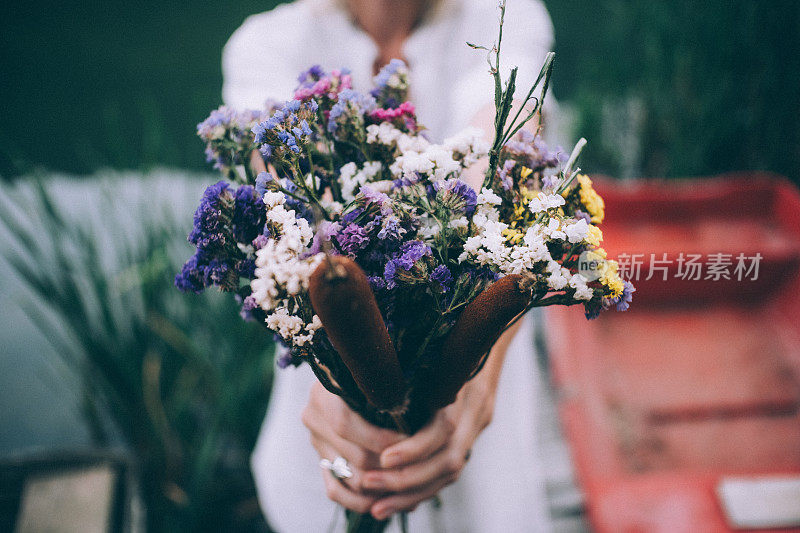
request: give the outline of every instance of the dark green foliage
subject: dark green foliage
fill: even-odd
[[[644,0],[600,0],[595,2],[554,0],[546,1],[556,28],[557,62],[553,82],[557,99],[575,104],[578,117],[576,135],[586,136],[590,142],[583,154],[582,167],[617,175],[627,172],[649,176],[686,176],[711,174],[730,170],[761,169],[776,171],[800,182],[800,54],[800,3],[793,0],[758,2],[754,0],[710,0],[705,2]],[[617,136],[628,137],[638,129],[642,139],[638,156],[627,162],[610,143],[618,143]],[[629,119],[609,120],[602,115],[628,115]]]
[[[249,15],[270,9],[279,1],[187,2],[67,0],[8,4],[0,18],[0,60],[3,69],[0,90],[4,126],[0,135],[0,175],[7,177],[39,166],[76,173],[89,173],[98,168],[147,168],[159,164],[198,169],[205,167],[202,142],[194,136],[196,125],[221,103],[221,49],[231,34]]]
[[[265,412],[272,375],[272,340],[260,325],[243,322],[230,295],[213,292],[201,295],[183,295],[172,286],[172,278],[190,249],[185,239],[189,219],[178,225],[165,212],[170,203],[149,202],[149,210],[138,212],[107,183],[105,197],[94,210],[87,201],[79,217],[64,215],[42,185],[0,196],[0,220],[13,238],[3,252],[29,290],[30,298],[22,302],[27,312],[52,343],[68,369],[78,377],[83,388],[84,413],[97,446],[122,446],[132,455],[137,469],[148,531],[265,531],[249,470],[249,457]]]
[[[575,106],[578,122],[574,135],[590,139],[581,166],[615,175],[680,176],[710,174],[735,169],[767,169],[800,181],[800,3],[793,0],[710,0],[706,2],[647,0],[545,0],[556,28],[557,56],[553,82],[555,98]],[[4,124],[0,139],[0,175],[7,177],[38,166],[87,174],[98,167],[139,168],[160,164],[189,168],[203,167],[202,145],[194,136],[194,126],[221,102],[220,51],[228,37],[247,15],[271,8],[277,1],[175,4],[147,0],[143,2],[67,2],[11,3],[0,20],[3,81],[0,85]],[[617,148],[632,141],[633,147]]]

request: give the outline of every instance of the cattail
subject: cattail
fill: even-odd
[[[431,412],[450,404],[454,401],[458,392],[474,372],[484,356],[492,347],[512,319],[525,310],[531,299],[531,291],[522,285],[523,276],[513,274],[506,276],[495,282],[470,303],[466,307],[444,342],[440,355],[434,363],[426,382],[426,390],[421,392]]]
[[[309,279],[309,292],[313,308],[319,317],[332,344],[349,370],[359,388],[370,403],[380,410],[398,414],[406,405],[406,389],[405,380],[397,356],[366,275],[354,261],[342,256],[329,256],[316,269]]]

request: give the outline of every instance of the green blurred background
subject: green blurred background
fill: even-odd
[[[572,113],[575,133],[591,140],[582,166],[619,177],[705,175],[731,170],[771,170],[800,180],[800,1],[710,0],[705,2],[648,0],[550,0],[545,2],[555,24],[558,59],[554,78],[555,95]],[[271,8],[276,1],[166,3],[144,0],[139,2],[55,1],[9,4],[1,21],[3,73],[0,94],[3,104],[3,127],[0,131],[0,175],[7,178],[41,168],[84,174],[105,167],[143,169],[162,165],[191,169],[203,169],[200,141],[194,138],[194,127],[220,100],[220,50],[228,37],[247,15]]]

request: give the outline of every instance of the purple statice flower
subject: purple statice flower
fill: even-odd
[[[507,159],[503,166],[498,173],[503,189],[507,191],[512,189],[513,183],[510,173],[516,164],[516,161],[512,159]]]
[[[264,171],[258,174],[255,181],[255,189],[258,195],[263,197],[266,192],[268,188],[268,185],[273,179],[272,175],[268,172]]]
[[[263,119],[264,111],[248,110],[238,113],[233,109],[226,106],[222,106],[212,112],[205,120],[197,125],[197,135],[206,142],[205,152],[207,162],[213,162],[215,168],[220,170],[224,173],[232,169],[235,165],[243,163],[248,155],[253,149],[254,141],[251,128]]]
[[[248,322],[252,322],[256,321],[256,315],[252,312],[258,307],[255,300],[252,295],[248,296],[242,300],[241,296],[237,294],[235,297],[237,302],[241,303],[240,315],[242,319]]]
[[[614,298],[604,298],[602,302],[602,309],[609,309],[615,306],[617,311],[627,311],[632,301],[632,293],[636,291],[636,290],[632,283],[628,281],[623,281],[623,290],[622,294]]]
[[[379,240],[392,240],[399,241],[406,232],[406,229],[402,227],[401,221],[395,215],[389,215],[391,216],[383,217],[382,226],[377,235]]]
[[[540,136],[524,129],[516,135],[514,139],[508,141],[503,148],[510,156],[519,161],[525,166],[536,172],[549,168],[556,168],[564,159],[565,155],[561,147],[551,150]]]
[[[221,181],[208,187],[205,191],[200,204],[195,212],[193,228],[187,239],[199,248],[207,249],[214,248],[223,248],[227,243],[226,226],[230,221],[232,208],[234,207],[234,199],[230,192],[228,183]]]
[[[616,311],[627,311],[632,301],[632,293],[636,291],[636,290],[632,283],[628,281],[624,281],[624,286],[622,295],[619,298],[619,300],[616,304]]]
[[[342,230],[335,237],[340,249],[349,256],[355,257],[359,251],[367,247],[369,243],[369,239],[364,228],[356,224],[349,224]]]
[[[312,66],[307,70],[300,73],[298,79],[299,87],[310,87],[325,75],[325,71],[321,66],[317,64]]]
[[[238,188],[234,194],[234,198],[235,204],[232,219],[233,227],[233,235],[237,242],[242,243],[249,243],[259,235],[263,231],[266,220],[266,208],[262,200],[262,196],[258,194],[254,187],[250,185],[243,185]]]
[[[192,292],[199,293],[211,285],[216,285],[225,290],[234,290],[238,284],[238,276],[235,268],[230,262],[210,255],[204,249],[198,249],[195,253],[183,266],[180,273],[176,275],[174,282],[176,287],[183,292]]]
[[[364,210],[361,208],[357,208],[350,210],[342,216],[342,223],[348,224],[354,222],[357,218],[363,214]]]
[[[542,178],[542,188],[545,192],[552,191],[556,190],[560,183],[560,179],[557,175],[553,174],[551,175],[547,175]]]
[[[224,286],[236,272],[232,265],[223,258],[214,257],[207,264],[205,271],[206,278],[205,281],[206,286],[217,285]]]
[[[309,125],[309,120],[314,120],[318,107],[315,101],[302,102],[298,100],[290,100],[277,110],[267,119],[253,126],[252,131],[254,138],[254,142],[258,145],[262,155],[268,158],[279,158],[288,154],[299,154],[302,145],[310,141],[313,133]]]
[[[449,269],[444,265],[440,265],[435,268],[431,274],[430,279],[438,283],[442,291],[443,292],[447,292],[450,288],[451,284],[453,280],[452,275]]]
[[[374,87],[370,94],[380,103],[381,107],[394,108],[407,99],[409,87],[408,78],[408,67],[401,59],[393,59],[387,64],[380,71],[373,79]]]
[[[456,212],[461,212],[470,217],[474,212],[477,205],[477,194],[475,190],[465,182],[459,179],[450,179],[437,182],[433,186],[437,193],[437,197],[441,204]]]
[[[325,251],[325,243],[331,242],[331,238],[335,236],[339,233],[341,226],[339,222],[321,221],[317,227],[311,246],[305,254],[305,256],[312,256],[318,253]],[[335,250],[331,250],[333,253]]]
[[[268,233],[268,228],[265,226],[263,233],[255,237],[256,238],[252,241],[252,245],[257,251],[265,246],[266,246],[269,241],[269,236],[265,234]]]
[[[205,262],[202,256],[203,252],[199,250],[183,265],[180,273],[177,274],[174,281],[175,286],[183,292],[190,292],[199,293],[203,291],[206,287],[205,281],[206,277],[205,268]]]
[[[421,180],[419,172],[417,172],[415,177],[409,176],[404,176],[400,178],[393,180],[392,188],[395,190],[400,189],[406,187],[410,187],[417,184]]]
[[[392,213],[391,206],[391,200],[389,196],[366,185],[363,185],[359,191],[361,199],[368,205],[373,204],[380,206],[381,214],[388,215]]]
[[[219,139],[225,136],[228,128],[236,119],[236,110],[226,106],[221,106],[217,109],[212,111],[206,119],[197,125],[197,135],[206,141]]]
[[[384,268],[384,279],[386,280],[387,288],[391,289],[395,287],[398,281],[403,282],[413,282],[419,280],[424,280],[423,272],[417,272],[415,268],[420,260],[424,257],[432,254],[431,248],[422,241],[417,240],[404,243],[394,257],[387,262]]]
[[[257,303],[255,299],[252,295],[250,295],[245,298],[244,298],[242,306],[243,310],[247,311],[251,311],[255,309],[257,307]]]
[[[386,282],[384,278],[380,276],[369,276],[368,279],[371,287],[373,291],[377,292],[386,289]]]
[[[576,209],[574,213],[574,215],[577,220],[581,220],[582,219],[588,223],[586,224],[591,224],[591,216],[588,214],[578,209]]]
[[[294,93],[294,99],[300,101],[306,101],[312,99],[335,101],[339,92],[343,90],[350,89],[352,85],[352,80],[349,70],[345,69],[333,69],[329,75],[318,65],[314,65],[306,71],[302,72],[298,77],[299,84]]]
[[[266,209],[254,188],[249,185],[242,185],[234,192],[226,182],[221,181],[207,188],[194,215],[194,226],[188,237],[189,241],[197,246],[195,254],[186,262],[175,279],[175,285],[182,291],[200,292],[211,285],[216,285],[225,290],[235,290],[238,286],[240,277],[252,279],[255,268],[254,260],[245,256],[244,252],[239,248],[239,244],[249,245],[263,231],[266,215]]]
[[[351,89],[345,89],[338,94],[338,100],[331,110],[328,119],[327,130],[332,133],[337,134],[340,129],[348,125],[358,128],[363,127],[364,121],[364,116],[376,108],[377,105],[375,99],[370,95],[366,95]]]

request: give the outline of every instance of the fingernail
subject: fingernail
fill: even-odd
[[[398,452],[390,452],[382,455],[380,460],[382,468],[394,468],[402,463],[402,455]]]
[[[372,490],[380,490],[384,488],[384,483],[381,475],[373,473],[366,473],[363,478],[363,484],[365,489]]]

